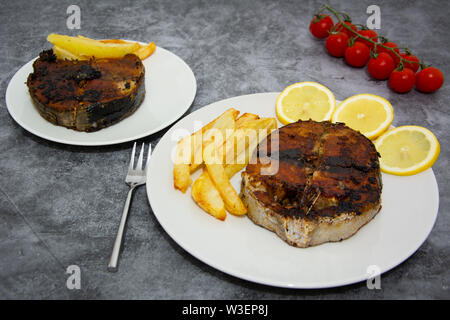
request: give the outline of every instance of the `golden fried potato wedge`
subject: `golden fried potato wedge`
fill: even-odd
[[[221,196],[213,182],[210,177],[206,169],[204,169],[203,173],[195,180],[192,186],[191,193],[194,200],[202,209],[211,215],[222,221],[226,219],[226,209],[225,204]],[[246,163],[242,164],[229,164],[225,165],[224,169],[226,174],[229,179],[244,168],[248,162],[248,157]]]
[[[189,174],[197,169],[203,162],[203,150],[207,145],[211,143],[214,136],[210,131],[214,129],[219,133],[225,135],[226,130],[235,130],[235,121],[240,111],[233,109],[229,109],[221,115],[200,129],[189,136],[184,137],[180,142],[178,142],[175,159],[174,172],[174,187],[185,193],[192,182]]]
[[[253,152],[257,146],[259,142],[264,138],[262,137],[259,139],[252,139],[248,141],[248,145],[247,148],[240,153],[235,156],[235,160],[231,163],[227,163],[224,165],[224,169],[227,175],[230,179],[237,173],[246,167]]]
[[[216,188],[223,200],[226,210],[235,215],[242,215],[246,213],[246,209],[241,200],[232,186],[229,179],[246,166],[253,152],[257,146],[272,130],[276,129],[277,125],[276,119],[272,118],[264,118],[262,119],[248,120],[246,125],[241,125],[242,128],[235,130],[231,136],[229,136],[223,147],[218,150],[214,150],[215,146],[211,144],[204,151],[204,161],[210,177],[211,183],[204,178],[203,184],[208,185],[210,189]],[[226,161],[231,159],[225,159],[223,154],[221,154],[221,150],[225,150],[225,154],[228,154],[228,158],[234,158],[229,163]],[[207,199],[212,203],[215,201],[221,202],[214,198]],[[225,163],[224,167],[221,163]]]
[[[47,40],[56,46],[72,53],[78,56],[94,57],[99,58],[121,58],[127,54],[135,52],[139,49],[139,43],[104,43],[100,41],[91,39],[84,37],[74,37],[52,33],[47,38]]]
[[[153,42],[150,43],[144,46],[140,46],[140,48],[135,52],[134,53],[142,60],[146,59],[154,53],[156,49],[156,44]]]
[[[227,131],[231,131],[235,130],[236,126],[236,119],[239,113],[237,109],[230,108],[217,118],[205,126],[200,130],[191,135],[192,143],[191,142],[192,154],[192,160],[190,168],[191,172],[195,171],[203,162],[203,150],[212,142],[215,137],[222,135],[222,138],[225,138],[227,134]],[[217,144],[219,141],[213,141]]]
[[[130,43],[124,40],[118,39],[102,39],[104,40],[99,40],[100,42],[105,43],[110,43],[123,44]],[[78,35],[78,37],[85,39],[90,39],[81,35]]]
[[[256,119],[247,121],[241,124],[239,128],[246,129],[252,129],[257,130],[264,129],[273,130],[277,128],[277,120],[274,118],[259,118],[261,119]]]
[[[187,136],[178,142],[176,151],[175,155],[173,173],[174,184],[174,188],[179,190],[185,193],[188,188],[192,182],[190,175],[190,166],[192,161],[191,150],[191,136]]]
[[[203,168],[203,164],[199,165],[191,165],[189,166],[190,170],[190,172],[191,174],[197,171],[198,169]]]
[[[187,189],[192,182],[190,175],[190,169],[189,167],[192,160],[191,157],[191,139],[187,136],[178,142],[175,154],[173,173],[174,181],[174,187],[185,193]]]
[[[206,169],[204,169],[203,173],[195,180],[192,186],[191,191],[192,196],[195,202],[206,212],[220,220],[225,220],[226,216],[226,209],[225,204],[221,196],[213,182],[210,177]],[[224,167],[226,175],[230,178],[243,169],[247,164],[231,164]]]
[[[263,139],[273,130],[278,126],[275,118],[260,118],[262,119],[249,120],[240,124],[240,128],[236,129],[226,140],[222,148],[218,150],[219,158],[222,154],[224,164],[242,164],[247,165],[249,157],[253,152],[258,143]]]
[[[188,188],[192,182],[192,180],[190,176],[189,165],[181,163],[177,164],[174,164],[173,174],[174,176],[174,188],[178,189],[184,193],[185,193]]]
[[[250,141],[257,141],[257,131],[252,129],[236,129],[226,140],[222,146],[216,150],[217,155],[216,155],[219,163],[226,164],[236,163],[238,155],[245,151],[248,148]]]
[[[222,221],[226,219],[226,214],[225,205],[220,194],[214,185],[207,171],[205,169],[202,174],[196,179],[192,186],[191,193],[192,197],[197,204],[205,211],[216,218]]]
[[[154,42],[150,42],[150,43],[146,45],[142,45],[138,43],[139,47],[136,52],[132,52],[135,54],[142,60],[146,59],[148,57],[153,54],[156,49],[156,45]],[[131,43],[124,40],[116,39],[107,39],[103,40],[99,40],[103,43],[117,43],[122,44],[129,43]],[[80,35],[77,37],[83,38],[87,38]]]
[[[222,160],[221,155],[217,152],[215,144],[209,144],[205,149],[203,153],[203,157],[207,171],[216,188],[220,194],[224,202],[226,209],[231,213],[237,215],[241,215],[246,214],[247,210],[230,181],[228,177],[222,164]]]
[[[69,51],[54,45],[52,49],[58,59],[63,60],[86,60],[86,58],[87,57],[79,56]]]
[[[246,122],[250,120],[254,120],[259,119],[259,116],[255,114],[248,113],[244,113],[236,119],[236,128],[240,128],[241,125]]]
[[[210,177],[221,196],[223,200],[228,211],[233,214],[238,215],[243,215],[247,213],[247,209],[229,180],[224,168],[221,164],[209,163],[205,158],[205,165]]]
[[[222,220],[226,219],[226,210],[235,215],[243,215],[247,213],[247,209],[231,184],[229,179],[244,168],[248,163],[257,145],[273,130],[277,128],[277,122],[275,118],[259,118],[258,115],[247,113],[238,118],[239,111],[230,109],[199,130],[181,140],[177,145],[176,162],[174,169],[174,184],[176,188],[185,192],[191,183],[190,173],[205,165],[202,174],[195,180],[191,190],[191,195],[195,202],[205,211],[218,219]]]
[[[143,60],[151,56],[156,49],[156,45],[154,42],[150,42],[150,43],[146,45],[142,45],[138,42],[139,47],[136,52],[132,52],[139,57],[139,59]],[[106,43],[131,43],[129,42],[124,40],[116,39],[107,39],[103,40],[100,40],[101,42]],[[77,36],[84,39],[88,39],[88,38],[79,35]]]

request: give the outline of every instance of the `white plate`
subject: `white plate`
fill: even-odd
[[[41,117],[33,104],[26,85],[27,76],[32,72],[32,65],[35,59],[29,62],[16,72],[9,84],[6,93],[6,102],[9,113],[18,124],[28,131],[45,139],[66,144],[90,146],[115,144],[135,140],[149,135],[167,127],[183,115],[193,102],[196,92],[196,79],[191,69],[183,60],[168,50],[158,47],[148,59],[143,60],[146,72],[145,78],[146,96],[140,107],[132,115],[116,124],[98,131],[89,133],[76,131],[52,124]]]
[[[366,280],[378,270],[382,273],[400,264],[416,251],[426,239],[432,228],[437,217],[439,199],[437,183],[433,171],[429,169],[417,175],[404,177],[383,174],[382,209],[376,217],[352,237],[341,242],[324,244],[304,249],[290,246],[284,242],[273,233],[254,224],[246,217],[236,217],[230,214],[223,223],[204,212],[191,200],[190,189],[184,194],[174,189],[173,184],[171,153],[176,143],[174,136],[181,128],[193,132],[194,122],[200,120],[204,124],[216,117],[229,107],[234,107],[242,112],[249,112],[265,116],[275,117],[275,100],[279,93],[263,93],[237,97],[217,102],[200,109],[181,120],[164,135],[154,150],[148,172],[147,193],[153,212],[164,229],[178,244],[191,254],[212,267],[234,276],[254,282],[275,286],[294,288],[324,288],[344,285]],[[231,178],[236,190],[240,190],[240,173]]]

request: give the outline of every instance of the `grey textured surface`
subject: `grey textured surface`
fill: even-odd
[[[402,95],[390,91],[386,82],[371,81],[365,69],[352,69],[343,60],[332,58],[325,53],[324,42],[312,39],[307,28],[313,12],[319,8],[320,1],[102,1],[32,1],[16,0],[2,3],[0,8],[1,42],[0,83],[0,298],[45,299],[169,299],[173,298],[214,299],[317,299],[450,298],[450,233],[449,132],[450,114],[448,81],[440,91],[429,96],[415,91]],[[382,276],[382,290],[367,290],[365,283],[324,290],[289,290],[254,284],[222,273],[197,260],[182,249],[164,232],[153,215],[144,188],[139,188],[134,197],[119,274],[110,274],[106,269],[127,189],[123,181],[132,143],[106,147],[76,147],[49,142],[30,134],[17,125],[7,112],[4,96],[9,80],[20,67],[38,54],[46,43],[46,35],[51,32],[86,35],[96,38],[119,38],[153,41],[182,57],[192,67],[198,82],[197,96],[188,113],[215,101],[243,94],[282,90],[287,84],[309,80],[321,82],[332,90],[338,99],[365,92],[381,95],[391,101],[395,109],[394,125],[416,124],[432,129],[441,143],[441,154],[434,168],[440,190],[440,206],[438,219],[430,236],[420,249],[406,262]],[[450,2],[446,1],[331,1],[332,5],[353,17],[355,22],[364,23],[367,17],[366,9],[369,4],[379,4],[382,14],[381,33],[403,45],[407,45],[418,55],[441,69],[446,76],[450,75],[450,44],[448,34],[450,27]],[[67,30],[66,25],[66,9],[71,3],[81,6],[82,25],[80,31]],[[72,264],[80,266],[82,273],[81,290],[67,290],[65,269]],[[167,129],[142,140],[155,146]]]

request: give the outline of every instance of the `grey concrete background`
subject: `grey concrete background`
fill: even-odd
[[[449,245],[450,210],[449,157],[450,88],[448,82],[435,94],[423,94],[415,91],[402,95],[390,91],[386,82],[371,81],[365,69],[349,68],[343,61],[326,55],[323,42],[315,40],[309,35],[308,26],[313,13],[320,7],[320,1],[96,1],[33,1],[15,0],[2,2],[0,8],[1,42],[0,80],[0,299],[43,299],[316,299],[381,299],[450,298]],[[123,182],[132,143],[103,147],[76,147],[49,142],[27,132],[15,123],[6,110],[4,95],[9,80],[20,67],[38,54],[46,45],[46,35],[52,32],[74,35],[78,33],[96,38],[119,38],[153,41],[182,57],[194,71],[198,82],[197,96],[188,113],[220,99],[256,92],[279,91],[291,83],[309,80],[321,82],[332,90],[339,100],[364,91],[380,95],[391,101],[395,109],[394,125],[414,124],[430,128],[441,142],[441,155],[434,167],[440,190],[439,216],[430,236],[420,249],[403,264],[382,276],[382,290],[367,290],[365,283],[324,290],[292,290],[269,287],[244,281],[220,272],[197,260],[174,243],[157,222],[148,203],[145,188],[140,188],[134,196],[119,273],[106,273],[106,267],[128,187]],[[450,77],[449,54],[450,5],[449,1],[332,1],[331,5],[353,16],[354,22],[365,23],[367,5],[376,4],[381,7],[381,33],[402,45],[408,45],[414,53],[441,69],[446,76]],[[71,3],[81,6],[82,25],[80,32],[66,29],[66,9]],[[82,289],[71,291],[66,288],[66,267],[74,263],[82,269]],[[142,140],[155,146],[167,129]]]

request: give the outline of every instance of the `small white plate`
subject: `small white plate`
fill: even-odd
[[[18,124],[28,131],[45,139],[61,143],[76,145],[92,146],[116,144],[135,140],[152,134],[170,125],[185,113],[194,100],[197,88],[195,76],[190,68],[181,58],[169,51],[158,46],[156,51],[149,57],[143,61],[146,73],[145,80],[146,96],[140,107],[130,116],[116,124],[98,131],[89,133],[77,131],[54,125],[40,116],[31,99],[26,83],[27,77],[33,70],[32,66],[34,59],[19,69],[10,81],[6,93],[6,102],[9,113]]]
[[[177,141],[176,137],[185,129],[191,132],[200,125],[193,122],[201,121],[203,126],[230,107],[234,107],[242,112],[250,112],[266,117],[275,117],[275,102],[279,93],[262,93],[237,97],[217,102],[200,109],[181,120],[164,135],[155,148],[149,167],[147,181],[147,193],[153,212],[164,229],[181,247],[200,260],[217,269],[234,276],[258,283],[275,286],[293,288],[322,288],[340,286],[366,280],[378,272],[383,273],[400,264],[413,254],[425,240],[431,231],[437,217],[439,201],[437,182],[431,168],[417,175],[402,177],[383,174],[382,209],[376,217],[349,239],[340,242],[324,244],[304,249],[290,246],[273,233],[253,223],[246,217],[237,217],[229,214],[224,222],[217,220],[200,209],[191,198],[190,189],[184,194],[174,189],[173,184],[171,153]],[[236,174],[231,181],[236,190],[240,190],[240,174]]]

